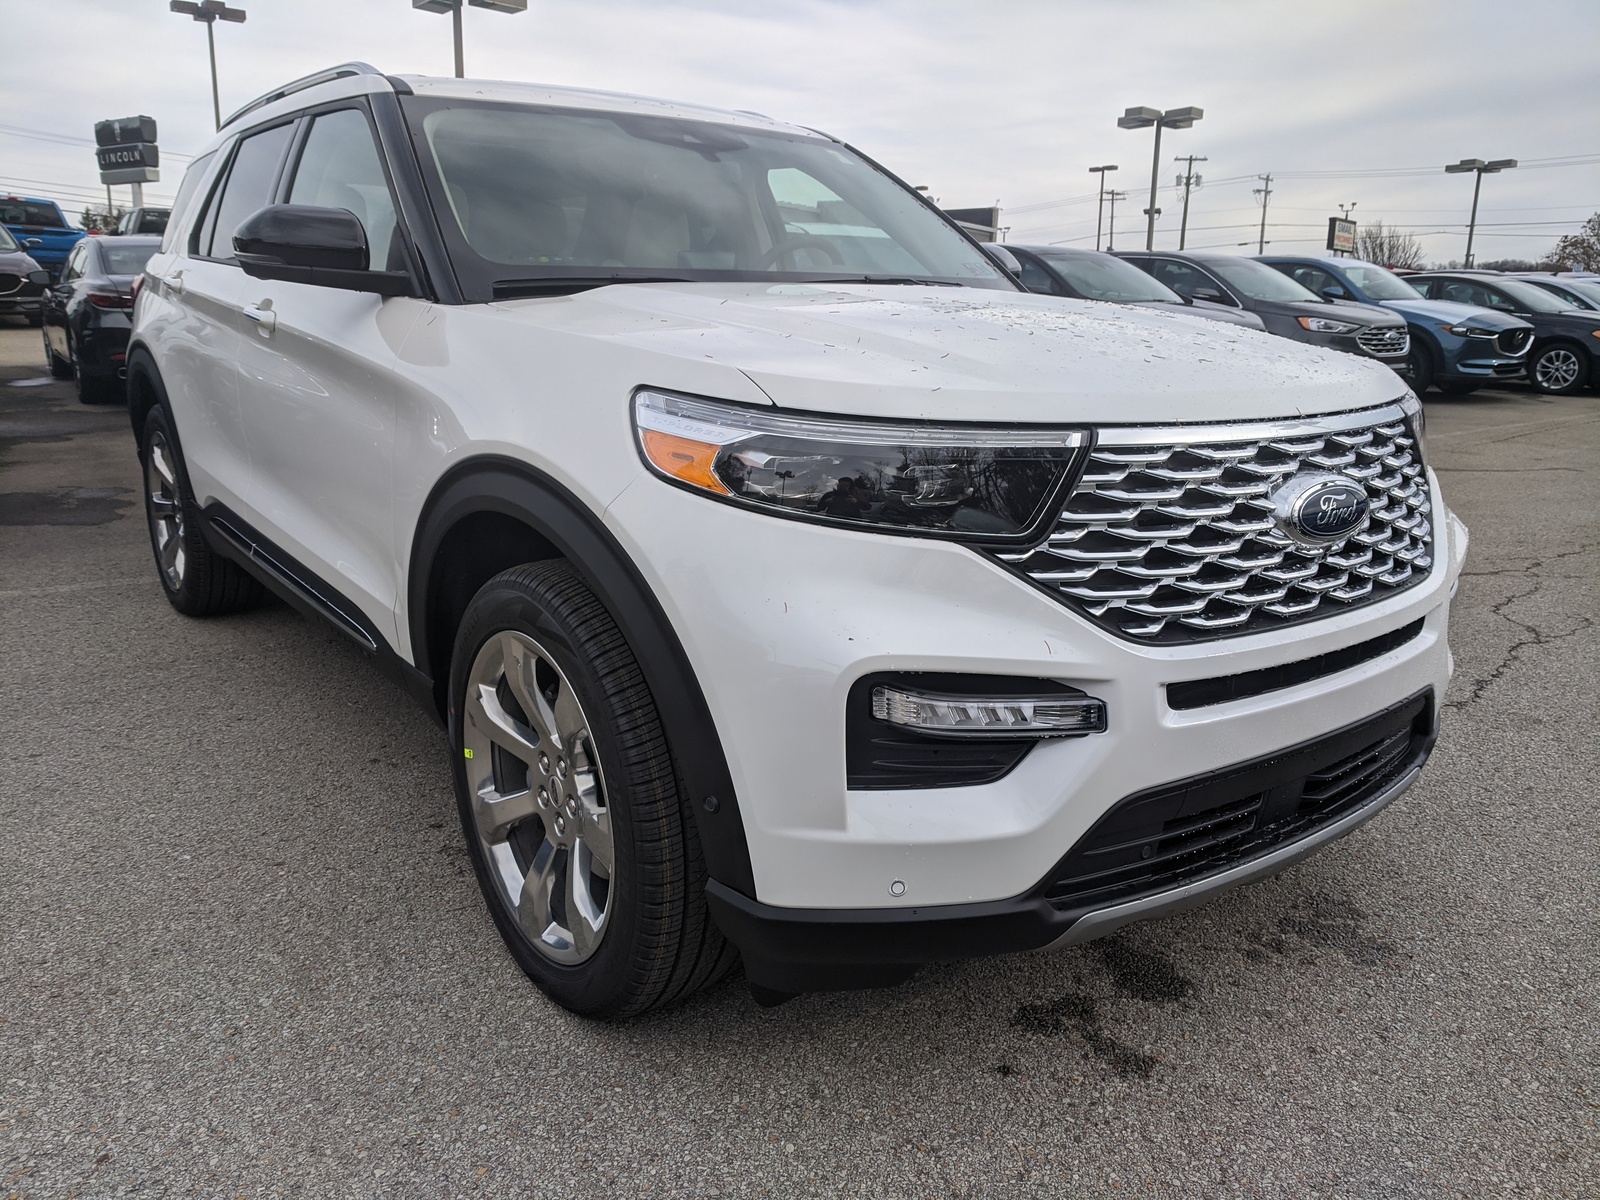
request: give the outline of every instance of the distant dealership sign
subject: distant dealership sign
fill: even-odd
[[[106,185],[154,182],[159,181],[159,149],[157,143],[157,123],[149,115],[100,121],[95,126],[96,152],[101,182]]]
[[[1337,253],[1351,254],[1355,253],[1357,224],[1351,220],[1340,218],[1329,218],[1328,227],[1327,250]]]

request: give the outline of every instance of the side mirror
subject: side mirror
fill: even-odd
[[[1192,298],[1196,300],[1221,304],[1229,303],[1226,297],[1216,289],[1208,287],[1196,288],[1192,293]]]
[[[1335,284],[1324,288],[1321,293],[1324,299],[1331,301],[1343,300],[1348,299],[1348,294],[1342,286]]]
[[[370,257],[364,228],[356,216],[347,209],[297,205],[270,205],[255,212],[238,226],[233,235],[234,253],[245,273],[255,278],[278,280],[392,296],[412,294],[410,273],[368,270]]]
[[[1021,262],[1003,245],[996,243],[979,243],[980,247],[991,260],[1014,277],[1019,277],[1022,270]]]

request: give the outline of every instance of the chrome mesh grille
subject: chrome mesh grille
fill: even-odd
[[[1075,609],[1121,635],[1142,641],[1179,642],[1267,630],[1383,599],[1422,580],[1432,565],[1431,507],[1427,483],[1414,438],[1398,405],[1379,410],[1301,423],[1104,430],[1046,542],[1026,553],[998,555]],[[1305,545],[1279,530],[1272,494],[1300,473],[1342,476],[1365,486],[1370,507],[1367,523],[1340,540],[1318,546]],[[1139,441],[1155,431],[1161,440]]]
[[[1409,331],[1405,326],[1399,327],[1366,327],[1359,332],[1356,339],[1359,345],[1369,354],[1386,357],[1406,354],[1409,350]]]

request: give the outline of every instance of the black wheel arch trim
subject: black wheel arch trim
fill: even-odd
[[[450,531],[462,520],[481,514],[498,514],[524,524],[570,562],[603,603],[630,645],[656,701],[671,753],[695,819],[709,876],[726,888],[753,898],[756,894],[747,840],[725,752],[707,701],[674,627],[632,560],[591,509],[557,481],[525,463],[499,456],[481,456],[454,466],[434,487],[418,520],[410,554],[407,594],[412,657],[421,673],[433,676],[434,699],[441,715],[448,713],[447,672],[434,669],[441,651],[447,658],[451,647],[434,645],[430,608],[435,599],[434,565]]]

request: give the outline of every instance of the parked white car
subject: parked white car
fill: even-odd
[[[354,63],[286,86],[237,113],[191,166],[137,302],[128,385],[158,569],[174,608],[193,617],[229,612],[271,588],[367,650],[446,725],[464,830],[490,911],[519,965],[560,1005],[615,1016],[676,1000],[742,963],[757,999],[899,981],[928,961],[1077,942],[1277,869],[1363,823],[1412,783],[1430,751],[1448,675],[1447,609],[1468,539],[1425,466],[1421,407],[1386,366],[1217,323],[1027,293],[914,191],[836,139],[760,117],[598,92],[406,77]]]

